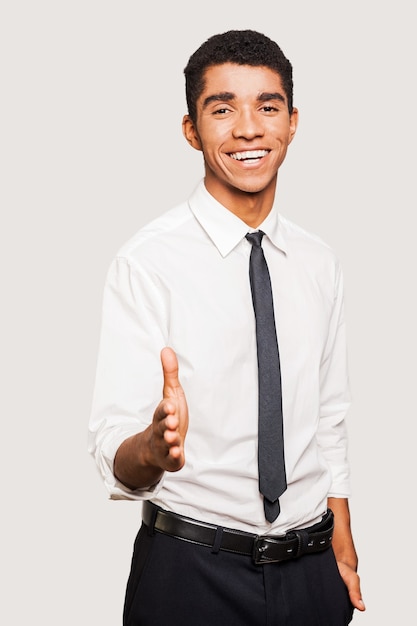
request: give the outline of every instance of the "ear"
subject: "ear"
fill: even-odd
[[[200,140],[196,126],[191,119],[189,115],[184,115],[182,123],[182,128],[183,134],[185,138],[190,145],[197,150],[201,151],[202,149]]]
[[[293,110],[290,116],[290,123],[289,140],[289,144],[292,141],[295,135],[297,129],[299,116],[297,108],[293,108]]]

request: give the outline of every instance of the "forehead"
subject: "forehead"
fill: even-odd
[[[200,104],[204,99],[213,94],[227,92],[235,94],[236,98],[257,98],[259,94],[269,92],[278,92],[287,100],[280,75],[269,67],[242,65],[231,63],[227,63],[219,65],[209,66],[204,73],[204,88],[199,98]]]

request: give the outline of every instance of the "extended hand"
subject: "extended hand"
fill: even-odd
[[[182,468],[185,462],[184,444],[188,426],[188,408],[184,392],[178,377],[178,363],[176,355],[172,349],[167,347],[161,351],[161,360],[164,378],[163,397],[154,414],[152,426],[152,451],[159,468],[169,471],[177,471]]]

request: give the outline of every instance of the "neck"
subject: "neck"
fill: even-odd
[[[251,228],[256,228],[266,219],[272,208],[275,196],[276,182],[260,192],[253,192],[243,191],[232,187],[228,188],[214,184],[206,177],[204,182],[207,190],[212,196],[226,208],[244,222]]]

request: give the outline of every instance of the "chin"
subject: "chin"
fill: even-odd
[[[254,181],[252,182],[246,181],[236,185],[236,189],[237,189],[244,193],[252,194],[261,193],[268,190],[272,184],[270,182],[266,184]]]

